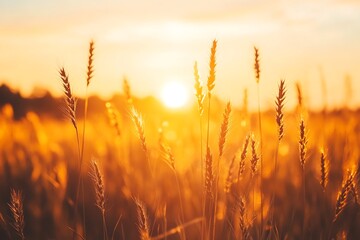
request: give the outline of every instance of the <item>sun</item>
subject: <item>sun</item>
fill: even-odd
[[[161,99],[162,101],[167,107],[175,109],[180,108],[185,106],[189,99],[189,94],[187,89],[184,84],[183,84],[179,81],[169,81],[171,82],[166,82],[161,91]]]

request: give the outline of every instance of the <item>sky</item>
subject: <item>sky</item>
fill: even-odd
[[[230,100],[235,105],[240,105],[243,97],[243,89],[248,88],[250,104],[256,104],[256,85],[253,68],[254,58],[254,45],[260,50],[261,81],[260,79],[262,106],[273,107],[279,79],[285,79],[288,92],[287,105],[291,107],[296,103],[295,82],[300,82],[309,106],[316,109],[324,104],[322,82],[325,81],[326,101],[331,108],[341,107],[345,101],[352,106],[360,106],[360,94],[355,95],[355,89],[360,89],[360,1],[342,0],[263,1],[259,0],[139,0],[127,1],[123,0],[111,1],[80,0],[76,1],[14,0],[0,2],[0,83],[5,83],[27,95],[35,90],[46,89],[59,96],[62,90],[57,70],[63,66],[69,74],[73,90],[76,95],[82,96],[85,91],[88,44],[91,39],[95,40],[94,77],[90,87],[90,92],[106,97],[122,90],[122,80],[126,76],[130,83],[134,94],[141,97],[150,95],[159,96],[162,87],[168,81],[181,81],[192,94],[194,85],[193,69],[194,61],[198,62],[200,77],[206,83],[211,44],[214,39],[218,40],[217,57],[217,77],[214,93],[224,100]],[[346,95],[345,78],[352,80],[350,87],[354,93]]]

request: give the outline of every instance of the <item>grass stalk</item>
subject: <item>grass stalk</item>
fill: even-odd
[[[263,198],[262,193],[263,193],[262,189],[263,185],[263,147],[262,128],[260,98],[260,73],[259,56],[259,52],[258,50],[255,46],[254,49],[255,61],[254,65],[255,75],[257,86],[257,97],[258,107],[257,105],[258,111],[258,123],[259,131],[260,151],[260,156],[259,154],[260,160],[260,187],[260,213],[261,217],[260,230],[262,236],[263,226]]]
[[[200,138],[200,162],[201,172],[200,170],[201,176],[201,197],[200,197],[202,208],[202,215],[204,219],[205,217],[205,204],[204,200],[205,196],[205,190],[204,173],[204,169],[203,148],[203,124],[202,117],[204,110],[203,102],[204,102],[205,95],[203,91],[203,88],[198,71],[197,62],[195,62],[194,67],[194,74],[195,82],[194,86],[195,90],[195,95],[197,99],[198,104],[199,116]],[[201,227],[201,232],[205,231],[204,230],[204,222],[202,222]],[[201,239],[203,239],[203,234],[201,234]]]

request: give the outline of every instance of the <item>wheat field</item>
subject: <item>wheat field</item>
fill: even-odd
[[[238,93],[245,98],[241,107],[220,101],[212,91],[221,83],[216,79],[217,54],[218,41],[214,40],[209,51],[208,77],[200,79],[196,62],[194,66],[194,106],[183,111],[170,111],[154,98],[141,99],[132,94],[132,88],[131,79],[123,81],[123,89],[118,89],[121,94],[106,102],[87,95],[80,100],[73,93],[72,80],[65,68],[59,68],[58,80],[64,87],[64,100],[56,101],[55,108],[48,112],[32,110],[26,111],[22,117],[16,117],[19,105],[4,104],[1,108],[0,121],[0,239],[183,239],[356,239],[360,239],[360,206],[358,201],[360,122],[360,112],[346,107],[336,110],[312,111],[304,100],[301,86],[297,85],[297,106],[292,109],[286,108],[288,89],[296,87],[286,83],[286,79],[279,79],[272,109],[262,109],[259,100],[262,89],[261,64],[261,49],[254,47],[254,84],[258,89],[257,95],[249,96],[241,88]],[[83,85],[87,89],[93,81],[96,46],[91,40],[89,47],[86,77]],[[256,102],[257,109],[248,109],[248,102]]]

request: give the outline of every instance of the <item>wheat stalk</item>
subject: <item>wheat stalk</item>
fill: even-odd
[[[303,119],[301,119],[300,122],[300,129],[299,148],[299,156],[301,168],[302,178],[302,182],[303,188],[302,186],[303,194],[303,228],[302,230],[303,238],[305,238],[305,234],[306,206],[306,186],[305,171],[305,167],[307,150],[307,146],[308,140],[306,135],[306,131],[305,124]]]
[[[321,167],[320,185],[321,185],[324,192],[325,192],[326,187],[328,180],[328,163],[327,158],[325,154],[323,149],[321,149],[320,163]]]
[[[195,90],[195,95],[197,99],[199,112],[199,117],[200,137],[200,157],[201,177],[201,184],[202,190],[201,194],[202,212],[203,210],[202,215],[204,219],[205,217],[205,212],[204,214],[205,209],[205,205],[204,198],[203,193],[204,195],[204,178],[203,147],[203,124],[202,117],[204,110],[204,104],[205,94],[203,90],[202,82],[200,81],[200,77],[198,71],[197,63],[195,60],[194,69],[194,74],[195,82],[194,86]],[[202,236],[201,236],[203,239],[204,228],[204,224],[202,221]]]
[[[59,69],[60,78],[61,78],[64,90],[66,106],[67,107],[66,110],[67,115],[71,121],[75,129],[77,130],[76,113],[76,101],[72,93],[68,75],[66,73],[64,68],[63,67]]]
[[[24,233],[24,225],[25,225],[23,209],[23,202],[22,195],[21,191],[17,191],[13,189],[11,191],[11,196],[10,203],[8,204],[13,217],[13,224],[12,224],[16,232],[22,240],[26,239],[25,238]]]
[[[125,95],[127,101],[130,106],[133,102],[133,98],[131,93],[131,89],[128,81],[126,77],[124,77],[123,82],[123,91]]]
[[[260,230],[261,228],[261,233],[262,235],[263,223],[263,199],[262,195],[263,169],[263,163],[262,159],[263,153],[262,148],[263,150],[262,125],[261,117],[260,96],[260,66],[259,61],[260,63],[259,56],[259,51],[254,45],[254,63],[255,77],[257,85],[258,108],[258,121],[259,127],[260,147],[260,203],[261,213],[260,211],[261,217],[261,223]]]
[[[199,111],[200,116],[202,116],[203,112],[204,112],[204,108],[203,104],[205,97],[205,95],[203,89],[202,82],[200,81],[200,77],[198,71],[197,63],[195,60],[194,69],[194,74],[195,82],[194,86],[195,90],[195,95],[197,99]]]
[[[160,132],[159,143],[162,156],[165,163],[174,171],[176,171],[175,164],[175,158],[170,147],[166,144],[163,138],[162,129],[160,129],[159,132]]]
[[[284,117],[283,111],[285,96],[286,92],[285,85],[285,81],[283,80],[281,80],[279,85],[278,88],[278,95],[276,98],[275,105],[276,103],[276,122],[278,126],[278,137],[279,141],[283,138],[284,134],[284,124],[283,115]]]
[[[237,201],[240,215],[239,218],[239,224],[241,232],[242,240],[246,240],[250,239],[249,227],[246,218],[246,211],[245,200],[243,196],[239,197]]]
[[[253,134],[251,137],[251,147],[252,157],[250,162],[251,164],[251,172],[253,177],[255,175],[257,171],[257,167],[259,159],[259,157],[257,153],[256,152],[256,144],[255,139]]]
[[[105,211],[105,194],[103,177],[99,169],[97,162],[94,159],[92,162],[92,179],[94,183],[96,196],[96,204],[97,206],[101,211],[103,214]]]
[[[232,159],[228,169],[228,171],[225,183],[225,190],[224,188],[225,193],[230,193],[230,190],[233,183],[233,172],[234,164],[236,157],[235,155]]]
[[[254,178],[257,171],[257,167],[259,158],[257,153],[256,152],[256,143],[254,137],[254,135],[252,135],[251,138],[251,147],[252,157],[250,161],[251,167],[251,178],[257,180]],[[256,182],[254,180],[253,193],[253,211],[255,215],[255,184]]]
[[[278,86],[278,94],[275,101],[276,109],[275,107],[276,113],[276,121],[278,128],[278,140],[276,144],[276,147],[274,161],[274,165],[273,178],[274,184],[277,184],[277,166],[279,151],[280,142],[282,139],[284,135],[284,109],[283,111],[284,105],[286,91],[285,86],[285,80],[280,80],[280,82]],[[272,207],[273,205],[272,221],[274,221],[276,212],[276,196],[275,189],[274,187],[273,194],[273,200]]]
[[[231,106],[230,102],[228,102],[224,111],[223,116],[223,121],[221,125],[221,129],[220,132],[218,145],[219,147],[219,156],[217,162],[217,169],[215,188],[214,212],[213,221],[213,238],[215,238],[215,228],[216,230],[215,223],[216,219],[215,217],[217,213],[217,204],[219,188],[220,166],[220,161],[222,157],[223,153],[224,146],[226,141],[226,137],[228,132],[229,119],[231,111]]]
[[[150,240],[151,238],[149,234],[148,215],[147,217],[146,209],[143,203],[138,199],[134,199],[134,200],[137,207],[138,228],[141,240]]]
[[[254,66],[255,74],[256,82],[259,83],[260,79],[260,72],[259,57],[259,53],[258,48],[254,47],[254,53],[255,59]]]
[[[145,136],[144,130],[144,126],[143,119],[140,113],[133,107],[131,111],[131,116],[136,128],[143,152],[144,151],[146,155],[148,152]]]
[[[209,68],[209,74],[207,83],[208,93],[208,94],[210,98],[213,89],[215,85],[215,79],[216,75],[214,74],[216,73],[215,69],[216,65],[216,56],[217,40],[213,40],[210,57]]]
[[[212,221],[213,207],[214,194],[213,193],[214,178],[213,169],[213,160],[212,155],[210,151],[210,149],[208,146],[205,158],[205,199],[203,208],[205,220],[204,227],[202,235],[202,238],[209,239],[211,238],[210,234]]]
[[[77,188],[75,202],[75,209],[77,209],[80,189],[80,187],[84,188],[83,183],[82,176],[81,171],[82,173],[82,165],[84,153],[85,145],[85,135],[86,129],[87,115],[89,98],[88,97],[88,90],[90,82],[93,76],[93,62],[94,46],[94,42],[90,40],[89,48],[89,52],[87,69],[86,80],[85,104],[84,109],[84,115],[83,126],[80,155],[79,168],[79,172]],[[83,203],[82,208],[83,208],[83,229],[86,229],[85,212],[85,207]],[[84,192],[84,191],[82,191],[82,199],[84,204]],[[77,215],[77,211],[74,218],[76,223]],[[73,235],[73,240],[75,237],[76,229],[75,227],[75,231]]]
[[[60,78],[61,78],[64,90],[66,106],[66,115],[68,116],[72,123],[75,129],[76,137],[78,152],[79,176],[78,177],[77,187],[75,199],[74,210],[74,226],[73,239],[75,239],[77,234],[77,230],[76,226],[77,222],[77,213],[78,201],[80,185],[81,175],[82,158],[83,148],[83,144],[81,148],[80,145],[80,141],[76,118],[76,102],[71,90],[69,79],[63,67],[59,69]],[[85,132],[85,122],[84,120],[84,123],[83,136]],[[86,106],[85,108],[85,115],[86,113]],[[85,106],[87,105],[86,103]]]
[[[223,116],[223,121],[221,125],[221,128],[219,138],[219,158],[221,158],[223,154],[224,146],[226,141],[226,137],[228,132],[229,125],[229,121],[231,110],[231,106],[230,102],[228,102],[224,111]],[[218,166],[219,168],[219,160],[218,162]],[[218,168],[218,173],[219,173],[219,169]]]
[[[245,170],[245,161],[247,153],[248,144],[249,144],[250,137],[251,136],[247,135],[244,142],[243,146],[239,163],[238,178],[238,183],[240,179],[240,178],[243,174]]]
[[[104,240],[108,238],[106,222],[105,215],[105,187],[103,179],[103,176],[100,171],[97,163],[94,159],[92,162],[92,178],[94,183],[96,198],[96,204],[97,206],[100,210],[102,215],[103,227],[103,236]]]
[[[135,125],[143,152],[145,153],[145,157],[148,163],[148,166],[151,176],[153,176],[153,174],[150,161],[149,154],[146,141],[145,134],[143,119],[140,113],[136,110],[134,106],[132,106],[131,111],[131,117]]]
[[[215,77],[216,57],[216,52],[217,42],[218,41],[214,40],[212,45],[210,57],[209,70],[209,74],[207,83],[208,95],[208,107],[207,132],[206,147],[209,148],[209,140],[210,122],[210,116],[211,98],[211,94],[213,89],[215,85]]]
[[[303,106],[303,96],[301,86],[299,82],[296,82],[296,89],[297,93],[298,107],[301,109]]]
[[[213,162],[212,155],[210,151],[210,148],[207,148],[206,156],[205,159],[206,159],[205,164],[206,162],[205,167],[206,171],[205,172],[205,187],[207,195],[211,196],[212,198],[213,183],[214,179],[213,170]]]
[[[88,87],[93,76],[93,59],[94,45],[94,41],[90,41],[89,48],[88,64],[87,69],[87,76],[86,83],[87,81],[87,85]]]
[[[351,189],[351,185],[353,184],[354,180],[354,172],[352,172],[348,171],[348,175],[346,180],[345,181],[342,185],[341,190],[339,191],[336,203],[335,210],[335,215],[333,221],[334,222],[337,220],[340,214],[344,209],[346,206],[346,201],[348,197],[348,194]]]
[[[306,161],[307,145],[308,142],[306,134],[305,124],[303,119],[301,119],[300,124],[300,133],[299,146],[299,150],[300,162],[303,172],[304,170]]]
[[[106,105],[107,113],[111,125],[116,131],[117,135],[119,136],[121,135],[120,122],[120,114],[119,112],[114,105],[110,102],[106,102],[105,107]]]
[[[164,139],[163,137],[163,133],[162,129],[159,130],[160,134],[159,141],[160,149],[162,153],[163,158],[165,162],[172,170],[174,174],[177,186],[179,200],[180,208],[181,224],[183,224],[185,220],[184,215],[184,210],[182,200],[182,196],[178,174],[175,167],[175,158],[170,147],[166,144]]]

